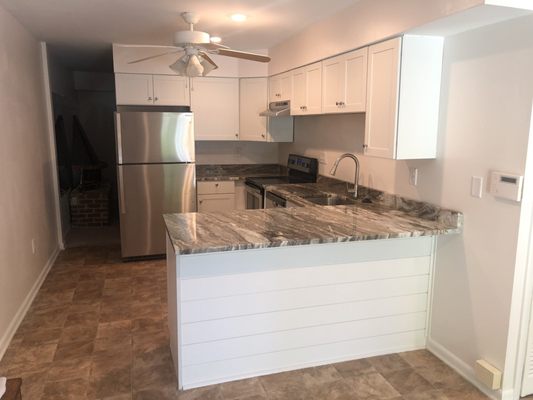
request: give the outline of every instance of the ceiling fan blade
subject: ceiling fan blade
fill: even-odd
[[[159,54],[146,57],[132,61],[128,62],[128,64],[133,64],[153,59],[164,56],[169,54],[173,54],[181,52],[183,50],[173,50],[175,51],[171,51]]]
[[[215,52],[220,55],[232,57],[237,58],[245,59],[253,61],[264,62],[268,62],[272,59],[271,58],[267,56],[253,53],[238,51],[229,49],[220,49]]]
[[[180,49],[181,47],[170,45],[160,45],[142,44],[118,44],[116,45],[120,47],[139,48],[153,48],[172,49]]]
[[[230,48],[227,46],[216,43],[214,43],[210,42],[212,43],[207,43],[199,45],[199,46],[204,48],[208,50],[228,49]]]
[[[215,69],[218,68],[217,64],[204,52],[200,52],[199,54],[207,61],[215,67]]]

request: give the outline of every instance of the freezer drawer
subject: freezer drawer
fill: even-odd
[[[165,228],[162,214],[167,213],[196,212],[196,193],[195,164],[148,164],[144,165],[119,165],[117,169],[119,192],[121,243],[123,258],[165,254]]]
[[[116,121],[117,164],[135,164],[181,162],[194,162],[194,137],[193,114],[189,112],[176,113],[172,112],[116,112]]]

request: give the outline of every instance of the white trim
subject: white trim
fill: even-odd
[[[532,311],[533,293],[533,190],[533,105],[532,107],[528,146],[526,160],[523,191],[515,262],[513,287],[506,355],[506,362],[504,370],[503,391],[509,400],[519,400],[521,391],[524,367],[526,358],[529,323]]]
[[[38,292],[42,284],[46,278],[51,268],[55,262],[60,251],[60,249],[56,248],[51,255],[36,281],[20,306],[10,323],[4,335],[0,340],[0,359],[3,357],[9,345],[19,326],[23,320],[26,314]]]
[[[435,276],[437,252],[438,242],[437,243],[438,238],[434,235],[431,246],[429,278],[428,289],[427,319],[426,320],[426,343],[429,339],[431,330],[432,322],[432,315],[434,295],[435,283]]]
[[[60,249],[64,249],[65,246],[62,229],[61,215],[59,183],[57,163],[56,147],[52,99],[49,72],[47,46],[45,42],[41,42],[41,52],[42,68],[44,88],[47,124],[47,128],[50,147],[50,158],[52,173],[52,177],[54,197],[55,218],[56,220],[57,238]]]
[[[427,349],[464,378],[476,387],[487,396],[492,399],[497,400],[502,399],[500,391],[492,391],[486,387],[476,378],[474,368],[463,361],[439,343],[428,337],[427,342]]]

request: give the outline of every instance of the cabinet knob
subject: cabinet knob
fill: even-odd
[[[334,103],[337,105],[335,106],[339,106],[339,102]]]
[[[235,137],[237,137],[238,139],[239,135],[238,132],[237,134],[236,132]]]
[[[265,134],[261,134],[261,137],[265,138]]]
[[[199,204],[203,204],[203,200],[201,200],[200,199]]]
[[[216,182],[215,187],[219,187],[219,183],[217,183]]]
[[[362,147],[364,149],[368,148],[368,145],[367,144],[363,144]]]
[[[150,101],[152,100],[152,97],[150,97],[146,98]]]
[[[339,105],[343,107],[345,104],[345,103],[341,101],[340,103],[339,101]]]
[[[158,101],[158,97],[154,97],[154,101]]]

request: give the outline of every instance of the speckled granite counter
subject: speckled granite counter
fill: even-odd
[[[272,247],[382,239],[440,235],[460,232],[462,225],[462,214],[454,211],[442,209],[426,203],[410,200],[361,187],[362,197],[371,198],[372,204],[361,203],[347,206],[312,206],[304,198],[321,194],[334,193],[339,194],[346,190],[346,184],[330,180],[312,184],[272,186],[268,190],[282,195],[295,203],[299,203],[302,207],[236,211],[217,213],[200,213],[168,214],[164,216],[168,232],[176,254],[193,254]]]
[[[286,168],[277,164],[229,164],[225,165],[221,164],[214,164],[212,165],[196,165],[196,177],[197,181],[243,180],[248,177],[267,176],[286,175]]]

